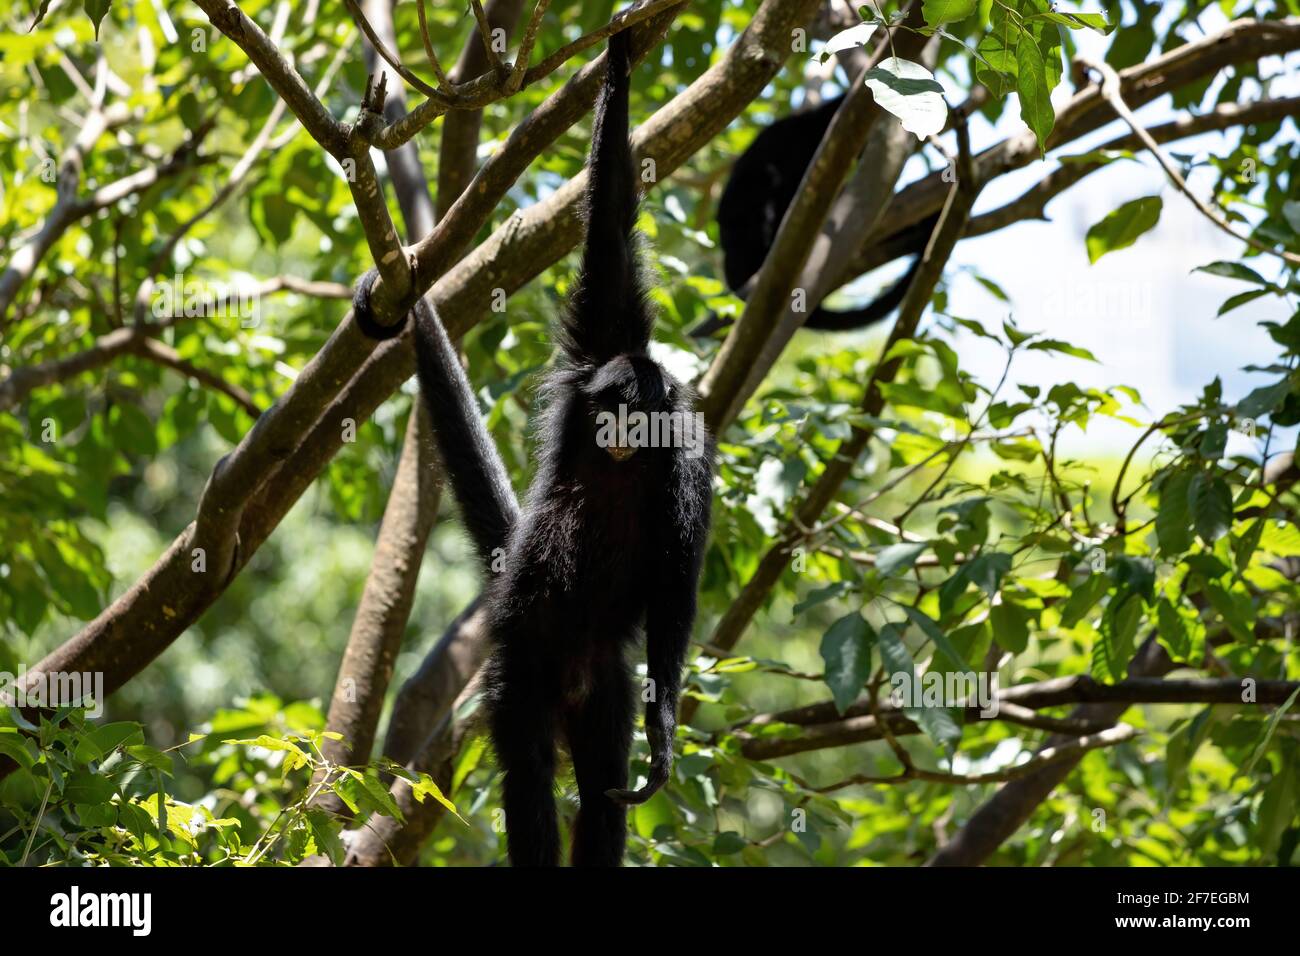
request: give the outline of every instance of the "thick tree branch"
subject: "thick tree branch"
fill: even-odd
[[[477,151],[481,136],[482,108],[449,111],[443,121],[439,146],[437,213],[441,219],[466,189],[474,174],[477,163]],[[470,35],[449,77],[454,84],[467,77],[480,75],[488,66],[484,48],[475,35]],[[485,11],[492,29],[502,29],[509,35],[522,11],[524,0],[490,0]]]
[[[1101,684],[1083,674],[1000,689],[996,696],[996,713],[985,717],[978,702],[958,704],[968,722],[998,720],[1067,735],[1096,732],[1114,722],[1076,714],[1062,719],[1034,713],[1039,709],[1070,704],[1102,704],[1127,706],[1165,703],[1243,705],[1248,684],[1240,678],[1171,680],[1155,677],[1132,677],[1116,684]],[[750,760],[768,760],[882,739],[884,724],[896,737],[924,732],[900,709],[888,702],[876,704],[877,714],[871,712],[871,702],[865,698],[854,702],[840,715],[831,701],[782,712],[760,715],[728,732],[742,740],[741,753]],[[1274,680],[1250,681],[1253,704],[1274,706],[1283,704],[1300,683]],[[756,729],[777,724],[787,724],[804,728],[798,736],[780,737],[755,734]]]
[[[812,786],[796,775],[791,774],[805,788],[817,793],[827,793],[857,785],[899,785],[918,780],[956,786],[978,785],[1005,782],[1026,777],[1045,767],[1064,760],[1076,762],[1089,751],[1126,742],[1138,734],[1134,727],[1119,725],[1043,748],[1023,763],[1000,770],[980,774],[962,775],[924,769],[909,765],[896,775],[882,776],[858,774],[828,785]]]

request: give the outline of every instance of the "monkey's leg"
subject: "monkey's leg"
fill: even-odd
[[[628,774],[630,742],[634,718],[634,704],[626,668],[621,659],[603,665],[594,677],[590,694],[581,706],[567,715],[566,736],[574,766],[580,804],[572,835],[571,866],[621,866],[626,840],[626,809],[606,795],[606,790],[625,786]]]
[[[538,693],[539,676],[518,674],[518,668],[499,667],[491,716],[491,733],[499,764],[503,771],[503,793],[509,858],[513,866],[557,866],[560,861],[560,839],[554,796],[554,714],[551,703]]]

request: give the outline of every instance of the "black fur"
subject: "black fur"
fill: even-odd
[[[695,614],[697,584],[709,526],[713,446],[702,433],[699,457],[681,445],[640,448],[623,461],[597,443],[596,414],[626,405],[629,411],[693,413],[693,393],[646,354],[653,325],[638,264],[634,224],[638,197],[628,138],[628,57],[626,33],[610,38],[605,83],[597,103],[589,176],[587,241],[573,295],[556,334],[561,356],[543,384],[536,470],[521,513],[516,513],[503,466],[479,416],[467,381],[440,321],[422,300],[415,308],[417,367],[440,453],[478,551],[489,571],[485,594],[494,649],[486,666],[490,729],[503,778],[509,856],[514,865],[556,865],[562,853],[554,799],[555,742],[562,739],[572,756],[580,804],[572,835],[571,862],[575,865],[619,865],[626,840],[626,805],[647,799],[670,778],[681,672]],[[646,787],[625,791],[636,694],[624,652],[644,632],[653,695],[644,713],[652,760]]]
[[[717,216],[724,259],[724,277],[730,289],[743,297],[748,293],[747,285],[761,268],[775,240],[781,222],[799,190],[803,178],[844,96],[828,99],[815,108],[781,118],[759,133],[735,164],[719,202]],[[866,327],[890,315],[902,301],[919,264],[919,255],[905,274],[877,298],[861,308],[838,311],[817,306],[804,323],[806,328],[828,331],[844,331]],[[692,330],[694,335],[706,337],[729,323],[715,314]]]

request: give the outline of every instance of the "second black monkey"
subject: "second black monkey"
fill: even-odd
[[[724,276],[729,289],[745,297],[750,280],[759,272],[775,240],[781,222],[796,196],[805,174],[844,97],[842,93],[812,108],[780,118],[760,132],[734,164],[716,210],[720,241],[724,258]],[[901,303],[917,267],[920,257],[905,274],[870,303],[857,309],[833,310],[818,305],[809,315],[803,327],[825,331],[844,331],[862,328],[884,319]],[[708,335],[728,324],[722,317],[712,316],[693,330],[693,335]],[[911,231],[917,235],[919,253],[934,223],[932,218]]]

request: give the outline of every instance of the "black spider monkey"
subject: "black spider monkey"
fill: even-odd
[[[626,805],[645,802],[670,778],[681,673],[696,608],[696,592],[710,519],[713,445],[693,414],[694,394],[647,354],[653,325],[634,232],[638,195],[628,135],[629,51],[626,32],[610,37],[604,84],[597,101],[588,176],[586,245],[572,296],[556,332],[560,358],[543,383],[536,471],[520,513],[503,464],[481,420],[468,382],[442,324],[422,299],[414,308],[417,369],[443,465],[480,558],[488,568],[503,559],[484,587],[493,647],[485,673],[490,732],[503,774],[509,858],[514,865],[556,865],[562,852],[554,798],[555,741],[562,737],[571,755],[581,805],[572,830],[571,861],[574,865],[620,865],[626,840]],[[652,757],[646,786],[626,791],[635,696],[624,650],[644,631],[649,675],[644,719]],[[631,413],[670,413],[671,435],[651,448],[633,434],[602,442],[602,413],[617,414],[621,406]],[[404,323],[381,327],[368,309],[373,272],[362,279],[353,305],[358,325],[373,338],[393,337]]]
[[[843,93],[811,109],[785,116],[761,131],[735,163],[720,200],[716,214],[724,260],[724,277],[729,288],[744,298],[750,280],[758,273],[774,242],[782,220],[798,192],[802,180],[844,97]],[[889,316],[901,303],[921,260],[919,254],[905,274],[874,300],[861,308],[839,311],[817,306],[809,315],[803,327],[826,331],[844,331],[863,328]],[[691,331],[694,336],[705,337],[726,326],[729,321],[714,314]],[[922,250],[936,219],[930,218],[916,229],[916,252]]]

